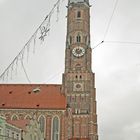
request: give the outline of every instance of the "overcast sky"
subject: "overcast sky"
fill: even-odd
[[[140,44],[136,44],[130,43],[126,44],[120,43],[107,43],[107,41],[135,42],[140,43],[140,0],[119,0],[107,34],[105,38],[105,43],[93,50],[93,63],[92,68],[96,75],[97,100],[98,110],[99,140],[140,140],[140,63]],[[0,72],[1,74],[19,52],[53,6],[56,0],[0,0]],[[36,51],[34,55],[31,50],[28,63],[27,64],[26,57],[24,62],[27,73],[32,83],[61,83],[61,78],[64,71],[64,55],[65,49],[66,27],[66,10],[67,1],[65,0],[61,5],[58,23],[56,20],[56,14],[54,13],[51,23],[51,30],[44,43],[41,45],[36,46]],[[111,16],[115,2],[115,0],[95,0],[89,2],[92,4],[91,11],[91,47],[95,46],[103,40],[109,20]],[[28,83],[22,68],[19,64],[17,75],[14,73],[12,80],[8,79],[8,83]]]

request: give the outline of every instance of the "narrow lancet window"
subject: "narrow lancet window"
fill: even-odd
[[[72,44],[72,36],[70,36],[69,41],[70,44]]]
[[[42,115],[39,119],[39,123],[41,132],[43,135],[45,131],[45,119]]]
[[[81,18],[81,11],[77,11],[77,18]]]
[[[59,134],[60,132],[59,127],[60,129],[59,125],[60,125],[58,117],[54,117],[53,122],[53,127],[52,136],[52,140],[59,140]]]
[[[79,35],[77,35],[76,39],[78,44],[79,43],[81,42],[81,36]]]

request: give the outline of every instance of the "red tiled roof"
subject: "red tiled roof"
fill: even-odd
[[[25,131],[26,130],[26,126],[30,124],[30,120],[7,120],[7,124],[8,123],[17,127]]]
[[[5,109],[9,108],[18,109],[65,109],[66,107],[66,101],[65,96],[61,94],[61,85],[44,85],[46,84],[41,85],[33,84],[34,85],[28,84],[30,85],[25,84],[21,85],[15,84],[16,85],[10,84],[6,85],[6,84],[3,85],[4,84],[0,85],[0,109]]]

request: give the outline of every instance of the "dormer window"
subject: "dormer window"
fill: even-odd
[[[33,89],[33,93],[39,93],[40,92],[40,88],[38,87]]]

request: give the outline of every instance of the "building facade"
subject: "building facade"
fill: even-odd
[[[0,140],[21,140],[21,137],[22,133],[21,129],[10,123],[6,121],[6,118],[0,116]]]
[[[63,74],[63,78],[62,85],[4,85],[0,85],[0,115],[5,117],[9,120],[32,120],[32,124],[37,124],[33,121],[36,120],[39,124],[40,132],[36,134],[34,139],[38,140],[40,139],[36,137],[39,135],[45,140],[98,140],[97,124],[96,103],[95,75],[92,71],[92,50],[90,44],[90,7],[89,0],[69,0],[67,8],[68,9],[67,16],[67,33],[66,40],[65,63],[65,71]],[[32,136],[27,136],[32,140]],[[34,115],[36,119],[32,119]]]

